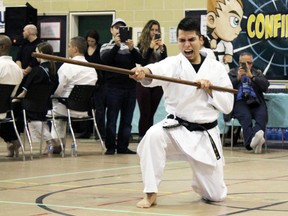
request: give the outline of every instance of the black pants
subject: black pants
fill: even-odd
[[[18,139],[12,122],[10,123],[11,122],[7,123],[0,124],[0,137],[4,139],[5,142],[9,142],[13,140],[17,140]],[[23,133],[24,129],[24,124],[22,111],[21,104],[19,103],[13,103],[13,107],[14,115],[15,116],[17,129],[19,133]],[[11,117],[11,113],[9,111],[7,114],[7,117]]]

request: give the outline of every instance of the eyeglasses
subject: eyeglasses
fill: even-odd
[[[254,63],[249,61],[248,61],[246,62],[239,62],[239,64],[246,64],[247,62],[248,65],[252,65]]]

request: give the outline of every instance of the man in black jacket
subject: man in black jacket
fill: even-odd
[[[107,111],[106,135],[105,139],[105,143],[107,150],[105,154],[108,155],[114,155],[117,149],[117,154],[135,154],[137,153],[128,149],[132,126],[133,115],[136,103],[136,81],[132,79],[127,75],[110,72],[105,72],[104,76],[107,89],[106,101]],[[103,44],[100,50],[100,56],[103,63],[107,65],[127,69],[131,69],[135,67],[137,63],[142,64],[142,58],[138,48],[134,46],[132,38],[126,40],[125,42],[121,42],[119,30],[119,26],[126,26],[126,22],[122,19],[118,18],[112,22],[110,30],[113,38],[109,43]],[[120,113],[120,120],[117,139],[116,138],[116,132],[117,120]]]
[[[238,93],[239,94],[235,95],[234,106],[231,116],[235,117],[239,122],[243,129],[244,143],[247,150],[253,150],[257,154],[262,153],[262,146],[265,142],[264,133],[268,119],[268,115],[267,108],[264,98],[263,92],[267,90],[270,84],[260,70],[256,70],[253,66],[253,56],[249,53],[245,52],[245,53],[240,54],[239,61],[239,67],[233,69],[229,72],[229,76],[233,85],[233,89],[238,89]],[[255,124],[251,123],[253,118],[255,120]]]

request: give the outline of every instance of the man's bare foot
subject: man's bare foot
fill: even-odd
[[[150,208],[152,206],[157,204],[157,194],[155,193],[146,193],[144,197],[141,201],[138,202],[136,206],[139,208]]]

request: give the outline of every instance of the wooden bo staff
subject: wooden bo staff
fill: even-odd
[[[100,70],[108,71],[113,72],[129,75],[133,75],[135,73],[130,70],[116,67],[115,67],[99,64],[70,59],[57,56],[39,53],[32,53],[32,56],[36,58],[40,58],[58,62],[62,62],[79,65],[90,67]],[[183,84],[193,86],[200,87],[200,83],[190,81],[173,78],[157,75],[149,74],[145,74],[145,77],[171,82]],[[238,90],[234,89],[217,86],[210,86],[209,89],[220,91],[228,92],[230,93],[237,94]]]

